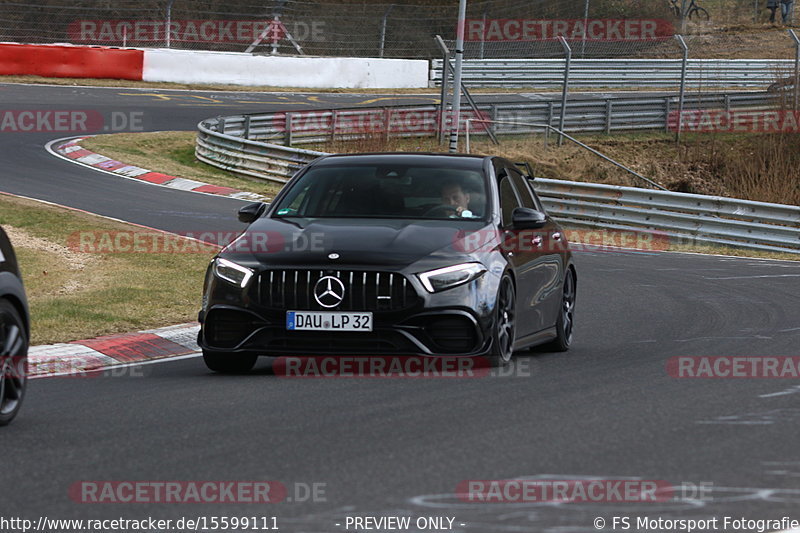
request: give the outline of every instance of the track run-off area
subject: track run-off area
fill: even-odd
[[[520,352],[511,368],[472,379],[288,379],[273,375],[270,360],[262,358],[252,375],[216,376],[197,357],[185,357],[95,379],[56,378],[31,380],[21,415],[1,432],[2,516],[78,519],[215,517],[273,517],[282,532],[346,532],[346,516],[452,517],[450,532],[591,532],[603,518],[605,531],[613,531],[614,517],[680,519],[718,519],[721,532],[723,517],[754,519],[800,518],[800,452],[797,441],[800,412],[800,381],[788,378],[695,379],[675,376],[673,363],[677,357],[800,357],[800,263],[690,254],[620,251],[577,252],[578,302],[575,341],[569,353]],[[66,132],[0,132],[0,190],[168,231],[228,231],[244,229],[235,216],[244,201],[163,188],[88,169],[52,156],[43,147]],[[0,84],[0,96],[8,110],[76,110],[140,117],[143,131],[194,130],[201,119],[217,115],[321,108],[434,103],[438,97],[425,95],[310,94],[177,91]],[[229,502],[194,505],[155,501],[92,503],[75,496],[76,485],[106,481],[194,482],[198,481],[278,481],[287,491],[282,501],[268,505]],[[611,501],[561,502],[553,499],[493,502],[468,500],[458,493],[467,480],[655,480],[676,489],[670,497],[648,502]],[[198,309],[203,279],[197,277]],[[480,95],[479,99],[520,97]]]

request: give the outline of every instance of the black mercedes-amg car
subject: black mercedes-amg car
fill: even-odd
[[[12,246],[4,230],[0,227],[0,367],[2,371],[0,378],[0,426],[9,424],[19,412],[24,395],[27,377],[27,357],[29,332],[29,314],[27,301],[17,260]]]
[[[220,372],[242,372],[253,368],[258,356],[392,355],[435,356],[485,356],[498,366],[509,362],[514,351],[548,343],[553,351],[566,351],[572,341],[576,292],[576,272],[563,230],[545,212],[527,177],[514,163],[498,157],[410,153],[331,155],[316,160],[297,173],[270,205],[254,203],[240,209],[238,219],[251,225],[213,259],[206,274],[198,339],[208,368]]]

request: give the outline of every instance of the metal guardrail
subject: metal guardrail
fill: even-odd
[[[680,86],[682,59],[572,59],[570,66],[570,87],[575,88],[675,88]],[[687,66],[687,89],[760,88],[765,89],[778,78],[787,76],[794,71],[794,60],[707,59],[689,59]],[[559,88],[564,84],[565,59],[490,59],[486,60],[464,60],[463,79],[465,84],[471,87],[498,87]],[[434,83],[438,86],[442,83],[443,59],[433,59],[432,64]]]
[[[718,197],[550,179],[535,179],[535,187],[547,209],[557,219],[575,225],[627,230],[644,228],[658,231],[694,242],[718,244],[760,250],[800,253],[800,207]],[[196,150],[199,159],[212,165],[247,176],[268,180],[283,182],[310,161],[327,154],[256,141],[217,131],[228,124],[244,125],[245,117],[228,117],[223,121],[212,119],[200,122]]]
[[[800,207],[702,195],[678,193],[608,185],[547,179],[535,179],[535,187],[549,213],[558,219],[575,225],[624,230],[648,229],[662,232],[691,242],[708,243],[743,248],[800,254]]]
[[[203,121],[200,128],[242,139],[289,145],[361,138],[380,134],[404,137],[432,135],[438,131],[441,119],[439,105],[362,109],[314,110],[298,112],[286,112],[219,117]],[[657,129],[669,130],[670,118],[678,109],[678,96],[652,96],[632,94],[612,97],[591,97],[575,95],[569,99],[566,109],[564,132],[605,132]],[[561,104],[558,100],[526,100],[493,104],[478,104],[478,108],[485,119],[502,122],[529,122],[556,125],[560,116]],[[708,109],[748,109],[753,110],[773,108],[780,101],[781,95],[767,92],[738,92],[734,93],[714,93],[686,96],[685,110]],[[515,125],[498,125],[493,131],[497,134],[523,134],[537,132],[537,128]],[[477,117],[464,113],[464,119]]]
[[[285,182],[299,169],[325,153],[299,149],[249,140],[242,137],[219,132],[219,119],[210,119],[200,123],[196,141],[195,154],[198,159],[210,165],[241,175],[270,181]]]

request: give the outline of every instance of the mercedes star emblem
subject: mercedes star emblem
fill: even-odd
[[[319,279],[314,288],[314,298],[320,306],[327,308],[332,308],[341,304],[344,298],[345,290],[344,284],[336,277],[332,276],[326,276]]]

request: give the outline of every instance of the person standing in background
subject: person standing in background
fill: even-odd
[[[781,8],[782,22],[785,24],[792,19],[793,4],[794,0],[781,0]]]
[[[769,18],[770,23],[774,23],[775,19],[776,11],[778,7],[778,1],[780,0],[767,0],[767,4],[766,6],[770,11],[770,20]]]

